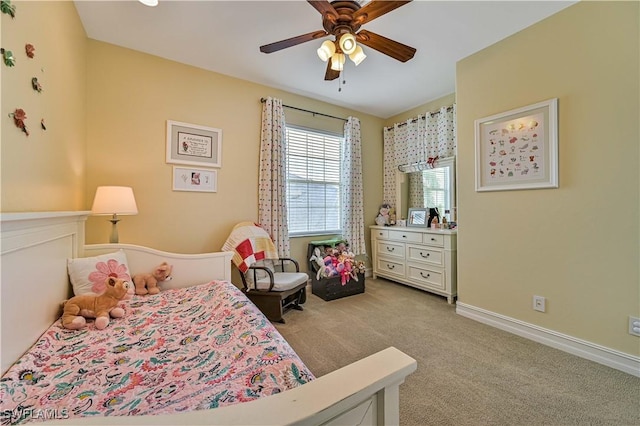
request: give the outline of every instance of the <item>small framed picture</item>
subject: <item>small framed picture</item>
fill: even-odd
[[[173,190],[176,191],[212,192],[217,192],[217,171],[195,168],[173,166]]]
[[[428,222],[428,214],[427,209],[423,208],[410,208],[408,215],[407,226],[426,227]]]
[[[476,191],[491,191],[514,190],[558,187],[558,99],[554,98],[549,100],[476,120],[475,121],[476,177]]]
[[[221,158],[222,130],[215,128],[192,124],[174,121],[167,121],[166,162],[169,163],[209,167],[221,167]]]

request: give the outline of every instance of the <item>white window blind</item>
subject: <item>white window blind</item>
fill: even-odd
[[[449,193],[450,189],[450,177],[449,175],[450,169],[447,167],[423,171],[424,205],[430,207],[437,207],[441,217],[445,214],[445,212],[451,209],[450,202],[451,198]]]
[[[298,127],[286,126],[287,148],[287,194],[289,235],[307,235],[340,233],[340,147],[343,140],[342,136]]]

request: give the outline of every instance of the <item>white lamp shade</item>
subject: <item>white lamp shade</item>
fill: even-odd
[[[158,4],[158,0],[139,0],[141,3],[147,6],[151,6],[151,7],[159,5]]]
[[[122,215],[137,215],[138,211],[133,191],[131,187],[115,186],[101,186],[97,188],[92,208],[91,210],[93,215],[111,215],[115,214]]]
[[[349,58],[353,61],[356,66],[358,65],[366,58],[366,54],[364,54],[362,47],[358,45],[354,51],[354,52],[349,55]]]
[[[335,71],[342,71],[345,61],[345,55],[340,53],[335,53],[331,58],[331,69]]]
[[[356,48],[356,40],[354,35],[350,33],[345,33],[340,37],[339,44],[342,51],[346,54],[350,54],[354,52]]]
[[[322,45],[317,49],[317,53],[320,59],[325,62],[335,53],[335,45],[332,41],[327,40],[322,43]]]

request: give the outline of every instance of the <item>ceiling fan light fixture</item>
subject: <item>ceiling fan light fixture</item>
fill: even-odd
[[[344,53],[348,55],[354,52],[357,46],[356,44],[356,40],[354,35],[350,33],[344,33],[339,40],[339,44],[341,49]]]
[[[308,3],[322,15],[322,29],[260,46],[259,50],[263,53],[271,53],[295,46],[314,40],[320,40],[321,42],[317,49],[317,54],[322,61],[330,61],[326,66],[324,81],[331,81],[341,77],[340,81],[344,82],[343,72],[346,56],[358,66],[367,56],[359,45],[361,44],[401,62],[406,62],[414,57],[416,49],[372,32],[362,29],[363,25],[412,1],[370,0],[308,0]],[[326,37],[331,37],[330,41],[322,41]],[[139,0],[143,1],[157,1],[155,0]]]
[[[331,69],[335,71],[342,71],[344,66],[345,60],[345,55],[340,53],[335,53],[331,58]]]
[[[139,0],[141,3],[147,6],[153,7],[158,5],[158,0]]]
[[[362,47],[358,45],[354,51],[353,53],[349,54],[349,57],[354,63],[357,67],[366,57],[366,55],[363,50]]]
[[[335,45],[332,41],[327,40],[322,43],[322,45],[317,49],[317,53],[320,59],[325,62],[334,55],[336,48],[335,50]]]

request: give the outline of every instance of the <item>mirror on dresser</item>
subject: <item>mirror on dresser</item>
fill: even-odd
[[[448,221],[456,221],[456,200],[455,157],[447,157],[436,161],[433,169],[425,162],[408,165],[399,167],[397,179],[396,201],[397,205],[397,217],[405,219],[410,208],[430,208],[437,207],[441,217],[446,213]]]

